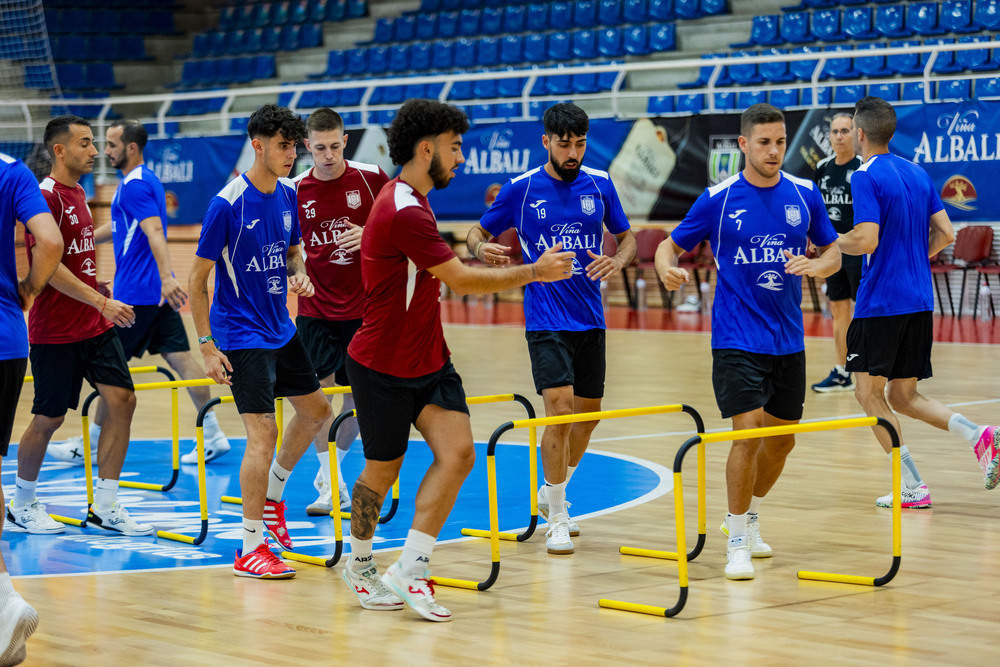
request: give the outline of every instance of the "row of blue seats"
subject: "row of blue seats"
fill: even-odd
[[[671,20],[675,18],[688,19],[696,19],[704,16],[728,13],[728,0],[635,0],[631,2],[627,0],[623,3],[627,6],[624,11],[629,12],[628,5],[644,5],[655,20]],[[504,8],[510,6],[523,5],[553,0],[421,0],[421,6],[417,14],[425,14],[433,12],[451,12],[467,10]],[[618,4],[623,4],[618,0]]]
[[[668,3],[655,3],[651,6],[644,0],[626,0],[625,4],[618,0],[576,0],[576,2],[537,2],[526,5],[509,5],[504,7],[464,10],[460,12],[436,12],[377,19],[373,39],[374,43],[393,43],[485,35],[496,35],[577,28],[613,27],[621,25],[671,21],[677,17]],[[709,8],[715,12],[725,12],[725,2],[717,2]]]
[[[115,10],[103,9],[99,10],[71,9],[53,10],[45,9],[46,28],[50,34],[94,34],[107,35],[128,34],[151,35],[168,35],[175,34],[174,15],[171,10],[149,10],[143,9]]]
[[[192,57],[197,58],[279,51],[292,51],[305,48],[313,48],[322,46],[323,32],[321,24],[290,24],[283,27],[261,28],[246,30],[239,29],[197,34],[194,37]]]
[[[866,56],[854,58],[831,58],[825,62],[819,78],[825,80],[842,80],[866,76],[917,75],[922,73],[929,58],[929,52],[909,52],[886,56]],[[730,65],[724,68],[715,84],[720,86],[737,85],[754,85],[760,83],[781,83],[811,80],[818,60],[794,60]],[[988,71],[1000,69],[1000,52],[992,53],[986,48],[957,51],[940,51],[931,69],[934,74],[947,74],[965,71]],[[850,45],[833,45],[824,48],[809,46],[788,50],[774,48],[757,52],[744,52],[735,55],[779,55],[805,53],[840,52],[853,50]],[[917,40],[902,40],[888,43],[858,44],[858,50],[882,49],[890,47],[918,47],[922,43]],[[708,65],[702,67],[697,81],[679,84],[679,88],[693,88],[706,86],[715,67]],[[925,39],[924,46],[956,43],[952,38]],[[958,43],[986,42],[989,38],[977,36],[959,38]],[[710,59],[721,57],[713,54],[705,58]]]
[[[909,37],[914,35],[929,36],[950,33],[969,33],[997,29],[1000,25],[1000,0],[979,0],[975,15],[971,15],[971,3],[967,0],[947,0],[940,5],[940,17],[937,2],[914,2],[905,7],[901,4],[885,5],[874,8],[865,6],[845,9],[827,9],[778,15],[755,16],[752,23],[750,39],[746,42],[730,45],[734,48],[775,45],[788,43],[799,44],[818,41],[831,42],[851,39],[860,40]]]
[[[384,46],[360,47],[355,49],[330,51],[325,71],[310,77],[329,79],[367,74],[437,71],[461,68],[545,63],[551,61],[562,62],[574,59],[591,59],[595,57],[617,58],[626,55],[644,55],[649,53],[670,51],[676,48],[676,24],[669,23],[655,26],[637,26],[625,29],[616,28],[598,31],[580,30],[570,32],[534,33],[526,35],[509,35],[502,38],[486,37],[472,40],[462,39],[446,42],[404,44],[390,47]]]
[[[168,9],[172,10],[179,9],[182,5],[162,0],[132,0],[128,1],[102,0],[44,0],[44,6],[48,9],[64,9],[83,8],[106,9],[144,9],[148,10],[159,9]]]
[[[0,34],[0,60],[7,60],[16,62],[25,61],[43,60],[47,59],[48,44],[46,39],[42,35]]]
[[[924,82],[920,81],[877,84],[850,84],[818,87],[815,102],[812,89],[773,89],[769,91],[728,91],[713,93],[715,109],[724,111],[741,110],[760,102],[767,102],[779,108],[806,106],[852,105],[866,95],[877,96],[892,102],[901,101],[922,102],[924,98]],[[1000,97],[1000,76],[971,81],[967,79],[938,82],[932,100],[944,101]],[[682,113],[699,113],[707,108],[705,94],[697,93],[655,96],[649,99],[648,110],[649,114]]]
[[[785,6],[780,9],[784,12],[797,11],[812,9],[820,9],[841,6],[847,6],[860,5],[872,3],[877,4],[890,4],[902,1],[903,0],[800,0],[799,5]]]
[[[106,98],[106,94],[102,91],[86,92],[64,92],[60,96],[60,104],[52,106],[50,111],[53,116],[64,115],[75,115],[87,118],[97,118],[103,106],[102,104],[89,104],[83,101],[89,98]],[[110,120],[121,118],[121,114],[111,109],[106,117]]]
[[[253,80],[273,78],[276,74],[276,61],[274,55],[258,55],[235,58],[226,58],[215,60],[191,60],[184,62],[182,71],[181,86],[225,85],[239,83],[246,83]]]
[[[50,41],[53,59],[59,61],[96,61],[147,60],[151,58],[146,54],[144,37],[137,35],[120,35],[112,39],[101,36],[63,35],[64,36],[52,35]]]
[[[232,5],[221,8],[219,25],[221,29],[240,29],[263,28],[271,26],[283,26],[287,24],[319,23],[327,21],[339,21],[367,16],[368,12],[367,0],[297,0],[293,2],[265,2],[253,4]]]
[[[124,88],[116,82],[112,63],[106,62],[95,62],[86,64],[74,63],[59,63],[55,65],[56,76],[61,89],[71,91],[95,90],[108,91]]]

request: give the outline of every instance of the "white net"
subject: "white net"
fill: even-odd
[[[53,113],[63,113],[62,109],[38,102],[61,97],[47,31],[45,14],[41,0],[0,0],[0,151],[23,160],[36,170],[45,168],[37,164],[42,130]]]

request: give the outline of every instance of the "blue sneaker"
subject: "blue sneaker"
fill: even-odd
[[[853,391],[854,387],[853,381],[850,373],[843,375],[835,368],[833,368],[827,378],[822,381],[811,386],[812,390],[819,393],[825,393],[847,391]]]

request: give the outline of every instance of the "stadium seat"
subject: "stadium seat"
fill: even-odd
[[[339,78],[347,72],[347,55],[345,51],[341,50],[331,50],[328,54],[326,67],[323,72],[317,75],[310,75],[310,78]]]
[[[289,15],[289,21],[298,24],[304,24],[308,22],[310,3],[306,0],[299,0],[298,2],[294,2]]]
[[[920,74],[922,74],[928,53],[919,53],[910,51],[906,53],[887,56],[886,61],[887,69],[892,73],[906,76]],[[922,44],[917,40],[912,40],[908,41],[894,41],[889,44],[890,47],[910,47],[919,46]]]
[[[940,27],[946,32],[959,33],[975,32],[980,29],[972,23],[971,0],[946,0],[941,3],[940,14],[938,21]]]
[[[487,8],[482,10],[481,27],[481,34],[494,36],[503,33],[503,25],[504,13],[502,8]]]
[[[593,58],[596,54],[596,35],[594,31],[590,29],[581,29],[573,31],[571,40],[573,57],[579,59],[586,59]]]
[[[456,37],[458,33],[458,24],[459,16],[457,12],[443,12],[438,14],[437,19],[437,26],[436,37],[440,39],[450,39]]]
[[[799,89],[772,89],[770,92],[769,101],[772,105],[780,109],[783,109],[794,106],[798,106],[799,102]]]
[[[276,74],[276,58],[272,55],[259,55],[249,59],[253,61],[253,71],[254,79],[268,79],[273,78]]]
[[[758,71],[763,81],[770,83],[785,83],[793,81],[796,77],[789,71],[789,63],[786,61],[772,61],[758,64]],[[785,49],[771,48],[760,51],[760,55],[782,56],[789,52]]]
[[[597,3],[593,0],[576,0],[572,4],[572,14],[573,16],[571,25],[580,28],[594,28],[597,24]]]
[[[93,62],[86,65],[85,69],[86,73],[86,83],[88,88],[103,90],[110,90],[119,89],[123,87],[116,82],[114,74],[113,64],[109,62]]]
[[[729,77],[736,85],[747,86],[756,85],[761,83],[762,79],[758,72],[758,66],[754,63],[740,64],[730,64],[727,68]],[[753,54],[750,52],[737,52],[730,55],[734,57],[746,57]]]
[[[825,63],[822,71],[821,78],[826,79],[847,79],[854,78],[858,76],[854,69],[852,60],[849,58],[830,58]],[[835,45],[826,47],[825,51],[841,51],[854,50],[850,45]]]
[[[271,20],[272,10],[272,3],[265,2],[256,5],[256,10],[253,16],[253,26],[258,27],[265,28],[273,25]]]
[[[989,49],[984,49],[962,50],[955,52],[955,63],[961,70],[976,71],[987,71],[1000,69],[996,61],[996,57],[991,59]],[[958,43],[977,43],[990,41],[992,37],[982,36],[964,36],[958,39]]]
[[[504,64],[520,64],[523,60],[523,37],[519,35],[506,35],[502,40],[500,52],[500,62]],[[568,45],[568,38],[563,34],[563,36]],[[559,33],[553,33],[554,38]]]
[[[937,99],[942,100],[964,100],[970,98],[970,82],[967,78],[962,80],[942,81],[938,83]]]
[[[409,69],[415,71],[421,72],[431,68],[432,50],[432,44],[418,42],[410,45],[409,62]]]
[[[683,94],[679,96],[676,101],[676,111],[680,112],[695,113],[700,113],[704,107],[704,95],[699,93],[697,94]]]
[[[237,7],[230,5],[220,9],[219,28],[222,29],[232,29],[236,28],[237,11]]]
[[[498,97],[498,87],[497,80],[493,79],[481,79],[473,82],[473,94],[476,99],[490,99]]]
[[[805,12],[792,12],[784,15],[781,20],[780,31],[781,37],[784,42],[796,44],[802,44],[814,42],[815,39],[810,32],[809,25],[809,13]]]
[[[699,0],[674,0],[674,11],[677,18],[688,20],[699,18],[702,16],[701,3]]]
[[[884,55],[868,56],[859,57],[854,60],[854,69],[860,75],[870,77],[878,77],[888,75],[892,73],[886,68],[886,59]],[[858,44],[858,50],[882,49],[887,47],[882,43]]]
[[[360,18],[368,15],[368,7],[367,0],[348,0],[346,10],[346,18]]]
[[[282,50],[289,51],[294,51],[300,49],[301,26],[293,24],[287,24],[282,29],[282,39],[281,44]]]
[[[736,110],[744,110],[753,105],[759,103],[763,103],[767,101],[767,96],[766,91],[739,91],[737,95],[736,104]]]
[[[556,1],[549,4],[549,21],[547,27],[560,30],[566,30],[573,26],[572,19],[572,4],[569,2]],[[529,30],[535,29],[532,25],[530,7],[529,10]]]
[[[730,44],[731,48],[746,48],[756,46],[775,45],[783,43],[779,29],[780,19],[780,15],[759,15],[753,17],[749,41],[745,42]]]
[[[527,80],[526,78],[504,78],[498,80],[498,95],[501,97],[517,97],[521,96],[525,84]]]
[[[51,37],[53,56],[55,60],[69,60],[62,51],[63,42],[67,39],[79,40],[80,46],[78,49],[73,49],[67,48],[65,53],[82,53],[83,49],[83,36],[68,36],[63,38]],[[192,56],[196,58],[202,58],[210,55],[210,34],[202,33],[198,33],[193,37]],[[61,48],[56,48],[58,43]]]
[[[431,14],[422,14],[418,16],[415,28],[415,35],[417,40],[428,40],[436,38],[437,34],[437,22],[438,16],[435,12]]]
[[[289,23],[290,13],[290,7],[289,2],[274,2],[271,17],[271,25],[284,26]]]
[[[810,32],[816,40],[827,42],[842,41],[848,38],[842,30],[840,25],[841,21],[840,11],[836,9],[825,9],[812,12]]]
[[[676,49],[676,23],[668,23],[656,25],[650,31],[649,44],[651,52],[658,52],[671,51]]]
[[[454,81],[447,98],[450,100],[470,100],[474,98],[473,90],[471,81],[460,81]]]
[[[597,24],[610,27],[619,25],[623,22],[621,2],[618,0],[600,0],[598,7],[597,20]]]
[[[523,57],[526,62],[531,63],[542,63],[549,59],[547,49],[548,39],[546,33],[529,33],[524,40],[524,48]]]
[[[1000,77],[992,77],[988,78],[975,80],[975,98],[1000,98]]]
[[[624,55],[623,39],[622,30],[619,28],[606,28],[598,31],[597,36],[597,51],[601,56],[613,58]]]
[[[457,11],[462,9],[465,5],[464,0],[441,0],[439,8],[442,11]]]
[[[522,116],[521,108],[520,104],[512,103],[502,103],[498,105],[496,114],[498,119],[516,119]]]
[[[471,37],[480,35],[481,13],[479,10],[464,10],[459,13],[458,28],[458,35],[462,37]]]
[[[818,60],[796,60],[789,62],[789,72],[796,80],[809,81],[818,63]],[[811,53],[815,53],[823,50],[817,46],[803,46],[792,49],[791,54]]]
[[[404,72],[411,69],[410,62],[410,44],[398,44],[390,47],[389,56],[388,71],[394,73]]]
[[[938,22],[937,18],[938,6],[938,2],[915,2],[908,5],[906,9],[906,28],[911,34],[923,36],[933,36],[942,34],[946,31],[938,27]]]
[[[347,51],[347,63],[346,74],[355,75],[365,74],[368,70],[368,63],[369,53],[367,48],[354,48]]]
[[[477,64],[484,67],[493,67],[499,64],[499,38],[491,36],[486,36],[477,40],[476,48]]]
[[[454,66],[460,68],[470,68],[477,65],[476,52],[476,42],[471,39],[461,38],[454,43]]]
[[[902,90],[902,101],[925,101],[924,85],[924,81],[913,81],[909,82],[904,82]]]
[[[405,42],[414,40],[416,37],[416,17],[404,15],[396,18],[393,25],[394,30],[393,41],[398,42]]]
[[[322,27],[318,24],[303,24],[301,27],[299,42],[300,48],[314,48],[321,47],[323,38],[322,33]]]
[[[948,74],[960,71],[961,67],[955,63],[955,51],[939,51],[932,67],[933,72],[939,74]],[[934,39],[925,40],[924,45],[936,45],[953,44],[955,39],[949,38],[936,38]]]
[[[700,16],[713,16],[725,14],[729,12],[728,4],[728,0],[700,0]]]
[[[571,75],[572,92],[578,94],[592,94],[601,91],[596,73],[584,73],[582,74],[575,74]]]
[[[1000,30],[1000,0],[977,0],[974,14],[973,23],[978,29],[988,31],[995,31]],[[978,82],[977,84],[977,95],[978,93]]]
[[[713,94],[714,106],[716,110],[732,110],[736,108],[736,92],[728,91],[718,92]]]
[[[860,99],[866,96],[866,86],[859,84],[849,84],[835,87],[833,100],[834,104],[853,105]]]
[[[804,88],[801,92],[800,104],[803,106],[825,106],[831,103],[832,94],[829,86],[818,86],[816,90],[816,102],[813,101],[813,88]]]
[[[376,74],[383,74],[388,71],[389,61],[389,47],[382,45],[370,47],[368,50],[368,62],[367,73]]]
[[[328,0],[325,21],[337,22],[342,21],[347,17],[347,4],[346,0]]]
[[[567,95],[573,92],[572,77],[567,74],[560,74],[547,77],[548,90],[549,94],[558,95]]]
[[[526,22],[525,24],[527,31],[532,32],[544,31],[548,29],[549,25],[549,9],[550,5],[547,3],[535,3],[528,5],[526,12]],[[565,29],[568,24],[564,24],[562,29]]]
[[[843,19],[843,32],[849,39],[865,40],[877,38],[878,34],[873,28],[873,17],[872,8],[868,7],[856,7],[854,8],[845,9]]]
[[[883,83],[881,84],[870,84],[868,93],[869,95],[879,97],[890,102],[900,101],[900,84],[896,83]]]
[[[653,96],[648,99],[647,112],[652,115],[666,113],[673,113],[675,109],[675,96],[669,95],[663,95],[659,96]]]
[[[647,19],[647,4],[646,0],[625,0],[623,9],[622,10],[624,22],[630,24],[644,23]]]
[[[706,86],[712,75],[715,68],[715,64],[708,64],[701,67],[698,78],[692,82],[686,82],[678,83],[677,87],[681,89],[700,88]],[[722,86],[731,85],[732,81],[728,77],[726,69],[724,66],[716,82],[716,86]],[[710,60],[722,57],[722,54],[705,54],[700,57],[704,60]]]
[[[86,88],[84,66],[78,63],[57,63],[55,67],[56,80],[61,88],[72,90]],[[34,88],[47,88],[52,87],[52,75],[48,65],[25,65],[25,87]],[[200,83],[205,61],[186,61],[183,66],[181,83],[186,86],[194,85]]]
[[[677,15],[674,10],[674,0],[648,0],[647,9],[647,18],[654,21],[670,21],[676,19]]]
[[[560,62],[566,61],[570,59],[571,49],[571,38],[566,32],[554,32],[549,35],[548,46],[548,59]]]
[[[258,28],[244,31],[244,44],[242,53],[249,54],[253,54],[261,52],[263,49],[263,29]]]
[[[453,67],[454,51],[453,42],[446,42],[436,41],[433,46],[431,61],[434,69],[441,70],[448,70]]]
[[[281,50],[281,45],[282,31],[281,27],[269,27],[262,29],[262,47],[264,51],[271,53]]]
[[[504,33],[519,33],[525,31],[527,11],[525,5],[507,5],[503,11],[503,19],[502,28]]]
[[[307,22],[312,23],[323,23],[326,19],[328,8],[328,0],[310,0],[307,18]]]
[[[650,51],[648,30],[646,26],[631,26],[624,29],[624,39],[623,47],[625,52],[630,55],[636,56],[647,55]]]
[[[874,25],[875,32],[882,37],[891,38],[906,37],[910,35],[910,31],[906,27],[904,10],[902,4],[895,4],[877,7],[875,12]]]
[[[395,33],[394,27],[395,19],[387,17],[383,17],[376,20],[372,41],[376,43],[388,43],[393,41]]]
[[[229,84],[235,82],[236,78],[236,74],[237,60],[234,58],[223,58],[218,61],[218,73],[215,81],[220,84]]]

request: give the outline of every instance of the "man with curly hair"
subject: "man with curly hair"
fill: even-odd
[[[287,291],[310,298],[314,290],[303,264],[294,185],[287,177],[296,157],[296,143],[306,135],[303,121],[285,108],[266,104],[250,115],[247,131],[256,155],[252,167],[226,186],[209,204],[189,280],[191,308],[208,377],[230,387],[248,436],[240,473],[243,508],[243,548],[236,553],[234,575],[256,578],[292,578],[296,573],[269,550],[264,534],[265,528],[284,550],[293,548],[284,520],[285,503],[281,499],[288,475],[332,411],[287,310]],[[276,396],[286,396],[297,412],[286,428],[281,450],[275,458],[278,430],[273,406]],[[215,267],[214,301],[210,312],[207,277]]]
[[[468,130],[468,120],[460,109],[437,101],[412,99],[402,105],[387,133],[391,159],[403,168],[398,177],[385,185],[373,204],[361,242],[362,278],[365,298],[364,321],[348,347],[347,369],[355,399],[366,464],[352,491],[351,556],[342,576],[366,609],[385,610],[401,609],[404,601],[428,621],[450,621],[452,613],[435,601],[428,563],[438,535],[455,502],[459,489],[473,466],[475,455],[470,422],[461,379],[450,361],[441,323],[439,299],[441,281],[457,294],[483,294],[514,288],[536,281],[551,282],[571,276],[573,253],[562,252],[560,243],[539,256],[535,263],[500,271],[465,266],[438,233],[436,220],[426,197],[432,188],[446,188],[463,161],[462,134]],[[422,434],[434,457],[416,495],[414,518],[399,558],[380,579],[372,554],[372,541],[382,502],[399,473],[407,447],[411,423]]]

